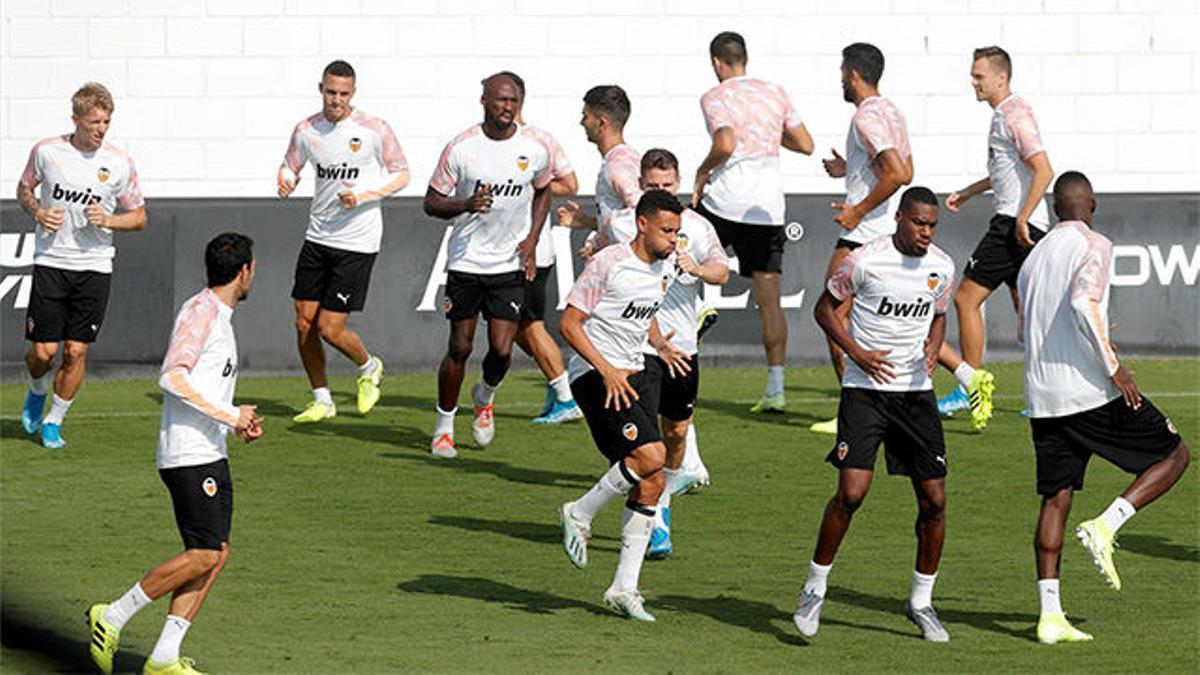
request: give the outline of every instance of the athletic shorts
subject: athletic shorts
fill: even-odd
[[[780,273],[782,269],[782,261],[786,240],[784,226],[745,224],[725,219],[710,212],[701,204],[695,211],[712,223],[723,247],[731,247],[738,259],[739,274],[744,277],[751,277],[754,272],[769,272]]]
[[[188,466],[159,470],[160,476],[171,496],[176,521],[185,549],[202,549],[221,550],[223,541],[228,543],[231,529],[233,506],[233,489],[227,460],[223,459],[216,462],[194,466]]]
[[[291,297],[296,300],[319,301],[322,309],[345,313],[361,311],[365,305],[372,270],[377,254],[358,253],[326,246],[305,240],[298,257]]]
[[[602,376],[594,369],[574,380],[571,387],[575,400],[583,412],[594,441],[597,447],[610,463],[619,462],[643,445],[662,441],[656,411],[658,385],[652,374],[642,371],[629,376],[628,381],[638,394],[639,399],[632,402],[632,406],[617,410],[605,407],[606,390]]]
[[[873,471],[880,442],[884,443],[888,474],[904,475],[918,481],[941,478],[946,475],[946,454],[941,421],[937,411],[937,402],[933,391],[891,392],[857,388],[842,388],[837,420],[838,430],[835,445],[825,459],[839,469],[853,468]]]
[[[524,282],[524,301],[521,308],[520,321],[543,321],[545,317],[546,293],[549,280],[553,272],[553,266],[548,267],[538,267],[534,280]]]
[[[1121,396],[1100,407],[1062,417],[1030,419],[1037,464],[1037,492],[1045,496],[1053,495],[1067,487],[1082,490],[1087,463],[1094,452],[1128,473],[1139,475],[1154,464],[1168,457],[1182,440],[1174,425],[1143,395],[1142,404],[1136,411],[1128,407]]]
[[[691,369],[686,375],[671,377],[666,363],[657,356],[648,354],[644,356],[646,372],[659,381],[658,399],[656,409],[659,415],[674,421],[683,421],[692,418],[698,393],[699,373],[699,357],[695,354],[689,362]]]
[[[861,247],[862,243],[843,238],[838,238],[835,244],[835,249],[847,249],[851,251]]]
[[[446,317],[453,321],[473,318],[481,312],[486,320],[495,319],[516,322],[520,321],[526,295],[526,284],[523,272],[519,271],[488,275],[449,271],[443,303],[443,307]]]
[[[990,290],[994,290],[1002,283],[1015,288],[1018,274],[1021,266],[1031,250],[1021,247],[1015,240],[1015,217],[998,214],[991,218],[988,229],[969,258],[963,275]],[[1045,232],[1031,225],[1029,227],[1030,237],[1036,242],[1044,236]]]
[[[87,343],[95,342],[104,319],[111,285],[111,274],[92,271],[75,271],[35,265],[33,269],[32,287],[26,316],[25,335],[27,340],[37,343],[56,343],[65,340]]]

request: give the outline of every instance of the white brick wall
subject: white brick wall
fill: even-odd
[[[132,0],[7,0],[0,4],[0,195],[10,198],[33,142],[70,129],[68,96],[85,79],[107,83],[118,99],[111,136],[134,154],[148,196],[268,196],[292,125],[320,108],[316,86],[322,66],[336,57],[352,61],[359,73],[358,107],[386,118],[397,132],[416,175],[407,195],[421,195],[442,144],[480,118],[478,80],[497,69],[514,69],[529,81],[526,119],[555,133],[570,155],[588,193],[600,159],[577,125],[582,93],[593,84],[619,83],[631,93],[634,110],[626,135],[636,147],[667,146],[679,155],[689,176],[709,147],[698,106],[698,96],[715,83],[706,55],[707,42],[718,30],[738,30],[748,38],[752,72],[786,86],[816,140],[818,157],[842,147],[851,107],[841,100],[838,68],[841,46],[858,39],[878,43],[889,60],[881,87],[909,116],[919,182],[946,192],[982,176],[989,108],[973,100],[968,74],[971,48],[997,42],[1015,55],[1014,89],[1032,102],[1040,121],[1055,169],[1082,168],[1103,191],[1200,191],[1200,0],[858,0],[427,0],[421,3],[380,0]],[[818,159],[786,154],[783,165],[789,192],[837,192],[842,184],[823,176]]]

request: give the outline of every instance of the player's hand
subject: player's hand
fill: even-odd
[[[680,251],[676,251],[676,265],[681,271],[695,277],[700,277],[702,270],[700,265],[691,256],[684,252]]]
[[[285,177],[281,174],[277,179],[277,192],[279,197],[286,200],[294,190],[300,179],[297,177],[294,181]]]
[[[945,203],[947,208],[952,212],[958,212],[963,205],[970,199],[969,195],[963,193],[958,191],[954,191],[948,196]]]
[[[537,240],[530,237],[528,237],[517,244],[517,251],[520,256],[521,264],[524,271],[526,280],[531,281],[535,278],[537,270],[536,267],[536,254]]]
[[[85,213],[88,223],[93,226],[103,228],[107,227],[108,217],[99,203],[90,203],[85,208]]]
[[[927,337],[924,342],[925,368],[927,374],[932,376],[938,363],[938,358],[940,350],[940,345],[934,347],[931,340]]]
[[[358,203],[357,196],[351,191],[348,190],[338,193],[338,197],[341,204],[344,209],[349,210],[355,208]]]
[[[466,199],[465,210],[472,213],[489,213],[493,202],[490,183],[483,183],[471,196]]]
[[[35,222],[50,233],[54,233],[62,228],[65,211],[62,207],[51,207],[53,208],[43,209],[39,208],[36,212],[34,218]]]
[[[691,356],[678,348],[671,342],[671,338],[675,336],[675,331],[671,331],[662,337],[658,344],[653,345],[658,356],[668,366],[668,373],[671,378],[686,376],[692,369],[690,362]]]
[[[262,418],[257,417],[257,406],[249,404],[238,405],[239,416],[235,430],[237,436],[247,443],[261,436],[263,432],[261,426],[262,422]]]
[[[565,206],[561,206],[556,209],[556,215],[558,219],[558,224],[563,227],[572,228],[579,224],[581,209],[580,205],[574,201],[568,200]]]
[[[863,215],[856,205],[834,202],[830,206],[839,212],[834,218],[834,221],[844,228],[852,231],[861,222]]]
[[[846,172],[846,166],[844,158],[838,153],[836,149],[830,148],[834,157],[827,159],[822,159],[822,163],[828,175],[833,178],[841,178],[845,176]]]
[[[1127,406],[1134,410],[1140,409],[1142,402],[1142,398],[1132,374],[1126,369],[1124,365],[1119,365],[1117,370],[1112,376],[1112,380],[1114,384],[1121,393],[1124,400]]]
[[[1014,235],[1016,241],[1019,246],[1028,249],[1032,248],[1035,244],[1034,240],[1031,238],[1028,221],[1019,217],[1016,220]]]
[[[577,250],[577,253],[581,259],[585,261],[591,257],[595,251],[592,241],[588,241]]]
[[[710,173],[697,173],[694,184],[691,197],[691,205],[693,209],[697,208],[704,196],[710,177]]]
[[[618,411],[624,409],[632,408],[632,402],[639,399],[637,392],[629,383],[627,379],[631,371],[614,369],[602,375],[606,391],[605,408],[610,408]]]
[[[886,384],[895,379],[894,366],[886,357],[890,354],[891,349],[870,351],[859,349],[850,355],[852,359],[871,379],[880,384]]]
[[[244,443],[249,443],[261,437],[264,433],[262,425],[263,419],[259,417],[255,417],[249,427],[244,430],[237,432],[238,437],[242,439]]]

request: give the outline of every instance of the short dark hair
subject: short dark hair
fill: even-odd
[[[858,73],[863,80],[870,86],[877,86],[884,69],[885,60],[882,52],[872,44],[859,42],[848,45],[842,51],[843,59],[847,68]]]
[[[326,66],[322,74],[322,78],[327,75],[332,75],[338,77],[344,77],[357,78],[354,69],[348,62],[341,60],[334,60]]]
[[[664,190],[651,190],[644,193],[638,201],[635,212],[637,217],[651,217],[663,211],[668,211],[677,215],[682,214],[683,206],[674,195]]]
[[[1062,173],[1056,180],[1053,187],[1053,193],[1055,200],[1059,199],[1061,194],[1068,189],[1076,187],[1084,187],[1091,191],[1092,187],[1089,179],[1081,172],[1074,170],[1070,170]]]
[[[930,189],[923,186],[914,186],[909,188],[902,194],[898,210],[905,211],[914,203],[920,203],[930,205],[937,207],[939,203],[936,196]]]
[[[745,40],[738,32],[726,31],[716,35],[710,43],[710,56],[718,59],[728,65],[737,65],[747,63],[748,55]]]
[[[241,269],[253,261],[253,241],[248,236],[233,232],[225,232],[214,237],[207,245],[205,251],[205,264],[208,287],[224,286],[236,278]]]
[[[992,66],[997,67],[1008,75],[1010,81],[1012,74],[1012,64],[1010,56],[1005,50],[998,46],[986,46],[974,50],[973,55],[973,62],[980,59],[987,58]]]
[[[640,168],[643,173],[649,169],[672,170],[679,171],[679,163],[677,158],[671,151],[661,148],[654,148],[645,152],[642,157]]]
[[[583,97],[584,104],[596,112],[608,118],[618,129],[623,129],[631,113],[631,103],[624,90],[619,85],[599,85],[588,90]]]

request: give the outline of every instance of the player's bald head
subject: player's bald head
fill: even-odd
[[[1085,222],[1090,225],[1096,205],[1092,185],[1085,175],[1077,171],[1067,171],[1060,175],[1053,186],[1053,199],[1055,212],[1061,220],[1077,220]]]
[[[503,71],[489,76],[482,80],[483,90],[485,95],[497,93],[503,86],[511,86],[516,90],[516,94],[519,99],[523,99],[524,91],[524,83],[514,73]]]

